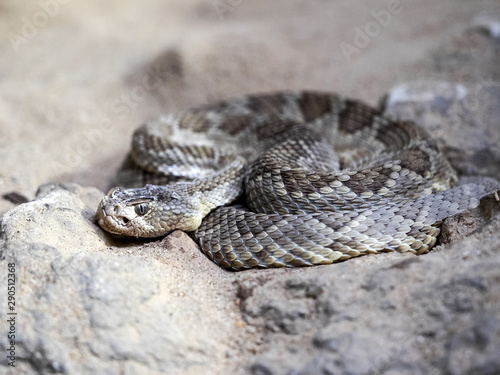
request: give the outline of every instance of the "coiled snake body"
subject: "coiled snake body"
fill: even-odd
[[[255,267],[287,267],[326,264],[365,254],[391,251],[425,253],[434,245],[442,219],[471,207],[476,207],[481,197],[499,187],[494,179],[484,178],[475,183],[454,187],[456,175],[431,138],[414,123],[394,120],[375,109],[354,100],[345,100],[334,94],[310,92],[286,92],[266,95],[247,96],[166,116],[141,126],[134,134],[131,151],[121,175],[140,185],[144,181],[155,181],[156,185],[134,188],[115,188],[104,197],[96,213],[101,227],[112,233],[142,237],[157,237],[176,229],[192,232],[205,254],[222,267],[239,270]],[[245,204],[229,205],[243,194]]]

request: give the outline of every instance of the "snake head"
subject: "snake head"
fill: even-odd
[[[130,189],[116,188],[110,190],[97,207],[96,218],[101,228],[111,233],[128,236],[145,237],[156,237],[164,235],[176,229],[188,231],[194,230],[201,224],[201,219],[186,215],[182,207],[186,207],[186,200],[182,191],[178,192],[170,187],[147,185],[146,187]]]

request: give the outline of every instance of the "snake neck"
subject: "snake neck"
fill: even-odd
[[[159,187],[156,201],[152,204],[152,208],[156,210],[156,215],[152,217],[152,221],[159,221],[163,230],[161,234],[167,233],[175,229],[179,229],[188,232],[195,231],[200,226],[203,219],[211,212],[218,207],[229,204],[238,198],[243,193],[243,180],[244,176],[245,160],[240,157],[234,157],[230,162],[219,171],[212,175],[194,180],[190,182],[183,182],[167,186]]]
[[[234,202],[243,192],[244,171],[246,167],[246,163],[245,159],[239,156],[232,156],[225,166],[219,171],[209,176],[193,180],[192,182],[186,183],[186,192],[188,196],[193,197],[201,216],[203,217],[216,208]]]
[[[159,193],[156,202],[159,209],[158,216],[155,220],[160,220],[166,230],[179,229],[189,232],[198,229],[204,217],[217,208],[234,202],[243,192],[243,187],[244,171],[246,162],[243,157],[231,155],[224,159],[223,158],[221,170],[209,176],[196,179],[190,182],[185,182],[162,187],[163,194]],[[167,224],[173,222],[174,228]]]

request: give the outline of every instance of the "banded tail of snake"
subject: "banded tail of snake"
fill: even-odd
[[[237,270],[259,267],[289,267],[327,264],[366,254],[390,251],[425,253],[434,245],[443,219],[478,204],[481,197],[500,187],[495,179],[483,178],[474,183],[455,187],[457,179],[454,171],[426,132],[412,122],[395,120],[358,101],[343,99],[335,94],[312,92],[284,92],[274,94],[247,96],[164,116],[137,129],[123,174],[137,184],[152,180],[158,184],[132,188],[115,188],[104,197],[97,210],[97,222],[108,232],[137,237],[158,237],[177,229],[191,232],[207,256],[222,267]],[[231,205],[240,196],[243,204]]]

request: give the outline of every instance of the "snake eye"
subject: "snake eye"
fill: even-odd
[[[135,212],[139,215],[144,215],[149,209],[149,207],[147,203],[143,203],[135,205]]]

